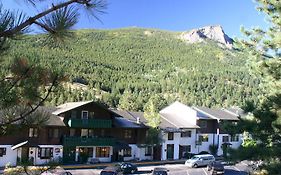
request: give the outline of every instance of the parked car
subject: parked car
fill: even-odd
[[[152,175],[168,175],[168,171],[170,171],[165,168],[160,167],[158,168],[154,168],[153,172],[152,170]]]
[[[121,169],[124,174],[129,173],[134,173],[138,171],[138,170],[136,165],[131,163],[124,162],[119,164],[117,165],[119,165]]]
[[[217,174],[224,174],[224,166],[221,162],[217,161],[212,161],[214,162],[210,162],[207,166],[207,169],[209,172],[210,170],[212,175]]]
[[[104,168],[100,173],[100,175],[123,175],[121,168],[118,166],[111,166]]]
[[[190,159],[186,160],[185,165],[186,165],[190,167],[194,167],[196,168],[200,166],[205,166],[209,164],[211,162],[215,161],[215,157],[213,155],[209,154],[205,154],[201,155],[196,155],[194,156]]]

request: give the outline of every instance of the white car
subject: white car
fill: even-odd
[[[194,167],[196,168],[200,166],[207,166],[210,162],[215,161],[215,157],[213,155],[209,154],[205,154],[201,155],[196,155],[194,156],[190,159],[186,160],[185,165],[189,167]]]

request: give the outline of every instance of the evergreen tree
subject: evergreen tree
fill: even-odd
[[[280,172],[277,167],[281,167],[280,162],[281,153],[280,149],[281,145],[281,54],[280,50],[281,46],[281,2],[276,0],[257,0],[258,4],[257,9],[265,13],[266,14],[271,25],[268,30],[265,31],[259,28],[255,28],[251,30],[246,30],[242,27],[242,32],[247,36],[248,40],[241,40],[239,43],[239,48],[247,53],[249,53],[250,61],[249,65],[252,71],[261,81],[261,85],[264,90],[257,103],[248,105],[248,109],[253,109],[253,118],[241,120],[240,129],[248,131],[250,133],[256,144],[250,144],[257,148],[255,154],[260,158],[267,160],[269,163],[267,166],[270,174],[279,174]],[[277,163],[273,161],[277,161],[279,165],[273,170],[271,164]]]
[[[14,59],[12,65],[8,66],[10,69],[0,72],[0,110],[18,109],[17,115],[9,115],[1,116],[0,121],[1,129],[0,134],[6,133],[13,124],[21,124],[26,125],[30,124],[28,121],[34,112],[43,104],[59,82],[63,81],[65,77],[61,71],[57,71],[56,68],[39,66],[36,57],[40,54],[38,50],[34,53],[26,53],[25,47],[23,54],[18,54]],[[67,39],[72,38],[75,34],[69,30],[78,22],[79,10],[83,9],[88,10],[96,17],[96,12],[102,12],[106,5],[103,0],[66,0],[58,2],[49,2],[50,4],[48,9],[38,13],[33,16],[29,17],[22,12],[4,9],[0,1],[0,61],[7,59],[7,54],[11,51],[12,43],[16,43],[18,38],[25,39],[29,27],[34,25],[43,30],[47,34],[43,35],[44,41],[42,44],[38,43],[39,48],[40,46],[48,44],[54,49],[66,43]],[[26,2],[32,4],[35,8],[44,1],[48,0],[27,0]],[[47,86],[47,92],[43,93],[40,91],[44,91]],[[57,100],[51,103],[57,103]],[[63,96],[59,100],[63,100]],[[28,59],[29,56],[33,59]]]

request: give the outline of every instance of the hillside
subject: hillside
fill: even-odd
[[[85,84],[89,87],[81,90],[64,86],[49,98],[48,104],[54,105],[66,101],[72,101],[93,99],[95,97],[100,97],[102,101],[112,107],[118,107],[134,110],[143,110],[143,106],[151,97],[155,96],[169,103],[176,99],[187,104],[203,106],[240,106],[244,104],[246,100],[256,100],[258,92],[258,81],[253,79],[249,74],[245,66],[246,62],[244,57],[235,50],[231,50],[221,47],[215,42],[211,40],[206,40],[206,42],[194,43],[188,43],[179,38],[182,33],[157,30],[153,29],[131,28],[114,30],[81,30],[75,31],[76,37],[72,39],[68,45],[60,48],[52,48],[43,44],[44,35],[33,35],[26,36],[25,40],[16,41],[8,60],[19,55],[26,57],[35,63],[44,65],[59,70],[63,70],[69,77],[69,82],[76,82]],[[2,65],[1,71],[6,71],[7,63]]]

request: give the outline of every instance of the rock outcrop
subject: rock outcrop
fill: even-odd
[[[220,45],[218,46],[225,47],[231,49],[233,46],[233,39],[232,39],[224,33],[224,32],[221,26],[220,25],[217,25],[213,26],[208,26],[197,29],[193,29],[189,31],[181,33],[179,38],[189,43],[205,42],[207,38],[208,39],[216,42]]]

